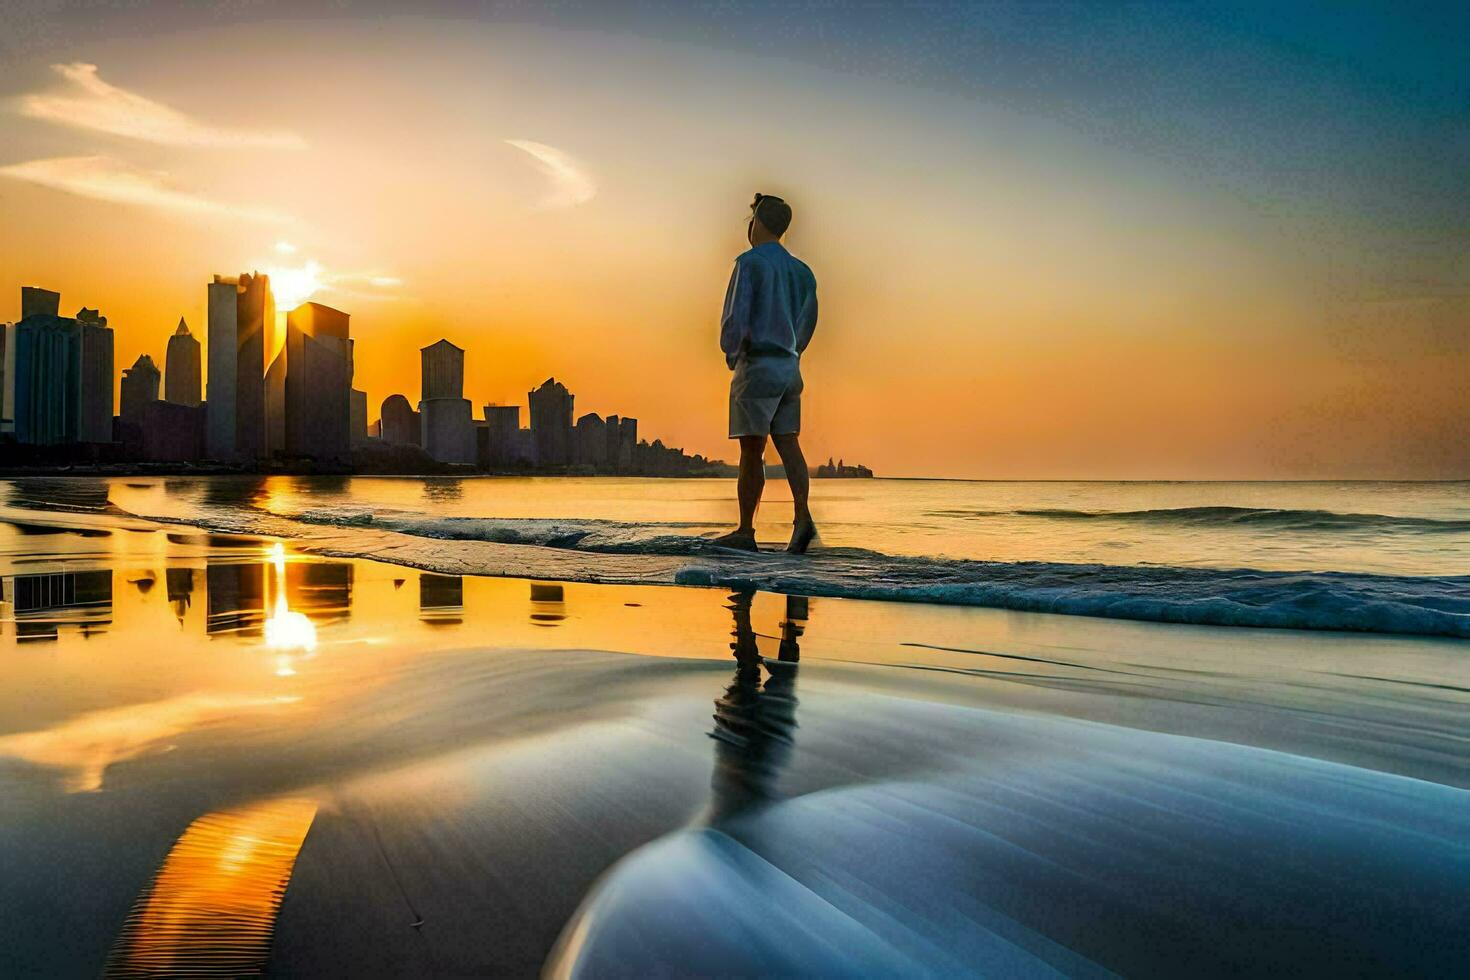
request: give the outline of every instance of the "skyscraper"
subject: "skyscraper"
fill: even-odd
[[[131,368],[124,370],[121,380],[120,417],[125,424],[141,424],[145,408],[150,403],[158,400],[160,373],[149,355],[144,354],[139,357]]]
[[[113,336],[104,319],[96,310],[82,309],[76,318],[59,317],[59,293],[33,287],[22,287],[22,311],[26,314],[7,335],[14,345],[13,355],[7,342],[6,360],[15,359],[6,374],[5,386],[11,393],[16,438],[19,442],[48,445],[81,442],[111,442],[112,434],[113,385],[112,380]]]
[[[166,355],[164,399],[170,402],[188,406],[197,406],[201,400],[201,347],[197,339],[193,337],[184,319],[181,317],[174,335],[169,338]]]
[[[429,456],[440,462],[470,464],[475,462],[477,451],[471,404],[463,396],[463,350],[443,339],[421,350],[422,375],[421,382],[422,399],[420,403],[422,446]]]
[[[542,385],[528,393],[530,425],[537,452],[537,463],[542,466],[566,465],[572,461],[572,425],[574,397],[567,388],[553,378],[549,378]]]
[[[76,316],[80,334],[78,441],[90,443],[111,442],[113,437],[114,394],[114,357],[113,332],[107,325],[107,319],[96,310],[83,308]]]
[[[13,433],[14,370],[14,359],[15,347],[14,324],[0,324],[0,434]]]
[[[599,470],[606,468],[607,458],[607,423],[595,413],[589,413],[578,419],[575,430],[575,441],[576,445],[575,462],[584,466],[589,466]]]
[[[284,445],[279,448],[288,456],[312,458],[320,462],[347,462],[351,455],[352,385],[353,366],[348,314],[319,303],[307,302],[288,313],[286,342],[278,357],[284,368]]]
[[[635,463],[635,455],[638,443],[638,419],[624,416],[620,421],[617,467],[618,472],[627,473],[633,471]]]
[[[216,275],[208,287],[209,300],[207,401],[208,405],[207,455],[218,460],[252,461],[264,454],[266,443],[264,382],[267,332],[274,329],[275,310],[268,277],[258,273],[229,278]]]
[[[484,410],[487,430],[487,449],[485,463],[488,467],[500,467],[513,465],[519,462],[516,443],[519,430],[520,406],[485,405]]]
[[[350,391],[350,438],[351,446],[355,448],[366,443],[369,437],[368,426],[367,394],[365,390],[353,388]]]
[[[32,313],[15,326],[14,428],[17,442],[39,445],[54,445],[77,442],[79,428],[81,344],[80,329],[75,320],[44,313]]]

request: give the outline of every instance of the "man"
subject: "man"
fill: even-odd
[[[740,523],[737,529],[716,539],[718,545],[756,552],[754,518],[764,487],[764,451],[769,436],[783,463],[794,501],[794,525],[787,552],[803,555],[817,534],[808,506],[809,474],[799,443],[801,392],[800,356],[811,340],[817,321],[816,282],[811,270],[787,251],[780,241],[792,221],[792,208],[780,198],[757,193],[752,206],[746,234],[751,248],[737,258],[727,291],[721,326],[721,346],[733,374],[730,391],[729,436],[740,441],[738,492]]]

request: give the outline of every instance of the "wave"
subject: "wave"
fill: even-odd
[[[1199,506],[1125,511],[1097,511],[1050,508],[1003,510],[977,510],[957,509],[930,511],[930,516],[983,518],[1016,516],[1063,520],[1089,520],[1220,527],[1237,526],[1299,531],[1340,531],[1363,530],[1461,533],[1470,531],[1470,520],[1443,519],[1363,513],[1349,513],[1312,509],[1282,509],[1227,506]]]
[[[1004,562],[890,555],[858,548],[828,548],[801,558],[771,551],[755,555],[715,547],[709,538],[688,532],[708,525],[573,520],[440,517],[333,508],[303,512],[289,521],[272,516],[268,532],[310,538],[314,527],[328,528],[316,550],[339,556],[376,558],[449,574],[478,574],[577,581],[683,585],[771,591],[778,593],[985,607],[1179,624],[1367,632],[1470,638],[1470,576],[1417,577],[1345,572],[1301,572],[1040,562]]]

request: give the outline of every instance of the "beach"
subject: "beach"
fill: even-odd
[[[0,571],[5,581],[0,696],[1,975],[546,975],[773,974],[1237,975],[1243,972],[1445,975],[1469,952],[1470,822],[1466,566],[1470,494],[1462,485],[1037,487],[829,480],[813,498],[834,520],[811,560],[719,554],[699,542],[719,527],[728,481],[204,479],[16,480],[0,487]],[[781,539],[776,503],[758,528],[762,542]]]

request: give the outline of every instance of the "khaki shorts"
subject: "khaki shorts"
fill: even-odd
[[[799,358],[782,354],[752,356],[748,354],[740,357],[736,364],[730,387],[729,437],[797,434],[800,430],[800,399],[803,388],[799,367]]]

